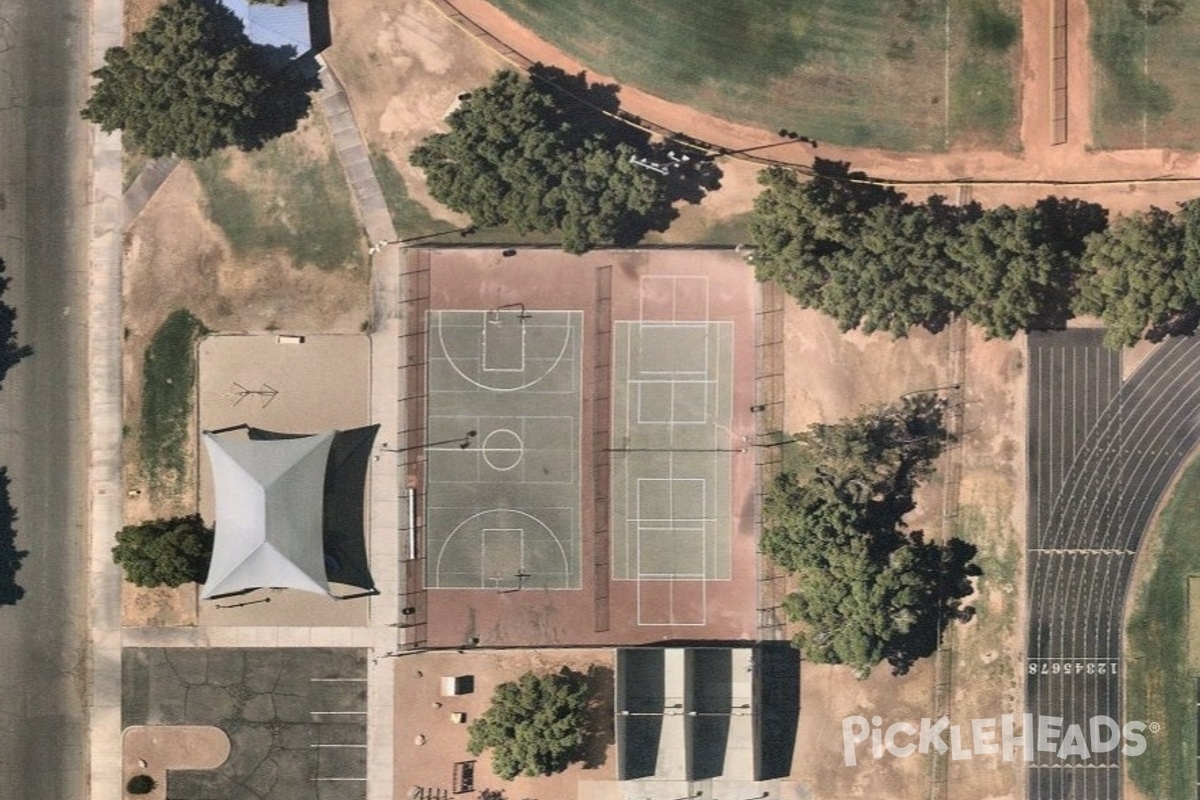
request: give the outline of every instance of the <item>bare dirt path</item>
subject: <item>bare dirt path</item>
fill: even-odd
[[[1053,71],[1051,43],[1053,0],[1023,0],[1022,133],[1023,153],[1015,154],[990,151],[955,151],[937,154],[892,152],[821,144],[816,151],[802,143],[777,144],[777,134],[724,120],[624,85],[620,89],[621,109],[655,126],[683,134],[716,147],[736,151],[761,147],[755,154],[782,163],[807,167],[815,156],[846,161],[874,176],[886,180],[934,184],[943,182],[1012,183],[1034,196],[1046,193],[1054,185],[1085,185],[1078,194],[1089,195],[1088,182],[1110,182],[1096,188],[1111,194],[1114,185],[1163,181],[1137,204],[1169,202],[1194,195],[1200,182],[1200,154],[1160,149],[1089,151],[1091,140],[1091,71],[1086,0],[1067,0],[1068,143],[1051,146]],[[593,72],[503,14],[485,0],[429,0],[436,7],[488,47],[519,67],[538,61],[575,73],[587,71],[591,82],[616,82],[613,78]],[[1020,200],[1004,196],[1006,203]]]

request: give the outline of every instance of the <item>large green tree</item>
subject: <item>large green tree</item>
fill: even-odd
[[[988,336],[1009,338],[1024,329],[1037,326],[1060,327],[1069,316],[1073,291],[1087,237],[1106,228],[1108,214],[1098,205],[1051,196],[1031,207],[983,209],[976,204],[952,207],[937,195],[915,204],[898,191],[880,186],[846,164],[817,159],[808,178],[791,169],[772,168],[759,175],[765,189],[757,196],[750,231],[756,248],[752,258],[758,279],[774,281],[803,306],[819,310],[837,320],[841,330],[888,331],[899,338],[916,326],[938,331],[957,313],[983,328]]]
[[[629,160],[638,152],[596,122],[597,114],[542,80],[530,81],[511,71],[500,71],[488,85],[472,92],[448,118],[449,132],[432,134],[413,150],[409,161],[425,171],[432,196],[452,209],[469,214],[475,226],[511,226],[522,232],[562,232],[564,250],[578,254],[603,243],[632,244],[670,214],[665,182],[659,175],[636,167]]]
[[[750,230],[756,249],[752,257],[759,280],[776,280],[798,303],[833,316],[844,331],[860,327],[865,331],[885,330],[902,337],[915,325],[937,330],[945,325],[954,309],[946,292],[955,265],[945,250],[959,228],[979,215],[978,206],[953,207],[937,196],[920,205],[908,202],[903,194],[871,183],[864,174],[850,171],[847,164],[817,159],[812,177],[804,181],[794,171],[771,167],[759,176],[765,190],[756,199]]]
[[[1185,326],[1200,310],[1200,298],[1196,293],[1198,264],[1184,256],[1189,250],[1189,215],[1195,215],[1195,207],[1188,205],[1179,217],[1157,207],[1120,217],[1104,232],[1090,238],[1083,259],[1083,274],[1074,306],[1076,313],[1098,315],[1106,325],[1105,342],[1115,347],[1132,345],[1145,335],[1156,339],[1179,325]]]
[[[207,575],[213,544],[213,533],[198,514],[174,518],[149,520],[136,525],[127,526],[116,534],[117,545],[111,550],[114,562],[122,566],[127,580],[136,585],[146,587],[168,586],[174,587],[190,582],[202,582]]]
[[[961,234],[948,244],[948,252],[957,264],[949,290],[953,305],[990,337],[1010,338],[1020,331],[1036,326],[1061,327],[1070,316],[1070,308],[1087,236],[1107,227],[1107,213],[1101,206],[1081,201],[1048,197],[1029,207],[1000,206],[984,211],[978,219],[962,228]]]
[[[133,36],[129,47],[111,47],[105,54],[105,65],[92,74],[97,80],[82,115],[107,131],[123,130],[125,145],[152,157],[175,155],[196,160],[231,145],[250,150],[291,129],[307,114],[310,104],[308,93],[316,84],[315,78],[303,76],[298,70],[278,69],[278,54],[248,41],[238,18],[220,4],[200,0],[167,0],[149,19],[144,29]]]
[[[943,403],[932,395],[923,395],[834,424],[817,424],[795,437],[789,468],[778,475],[764,499],[764,527],[759,545],[772,561],[795,575],[796,590],[785,599],[784,610],[802,627],[792,642],[813,662],[849,665],[862,678],[885,659],[896,673],[903,673],[918,659],[933,652],[946,623],[972,615],[960,602],[973,591],[969,579],[979,571],[972,562],[975,548],[955,539],[943,545],[926,542],[920,532],[907,530],[902,518],[914,508],[914,489],[932,470],[932,465],[948,436],[941,423]]]
[[[591,695],[586,676],[565,668],[559,672],[547,674],[525,673],[517,681],[503,683],[497,687],[490,708],[469,726],[468,750],[476,756],[491,749],[492,768],[496,775],[506,780],[522,775],[533,777],[561,772],[572,763],[583,759],[583,747],[590,724],[589,714]]]

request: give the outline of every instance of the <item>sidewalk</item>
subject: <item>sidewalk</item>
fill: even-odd
[[[380,656],[395,649],[398,640],[399,598],[404,590],[399,538],[401,515],[399,478],[396,459],[382,458],[372,463],[370,482],[370,564],[380,594],[370,601],[370,630],[277,629],[273,632],[239,633],[233,628],[229,636],[277,636],[277,646],[292,646],[307,633],[315,644],[347,634],[354,640],[374,649],[368,667],[368,800],[391,800],[394,787],[394,665]],[[387,245],[371,257],[372,318],[370,408],[371,420],[381,426],[380,439],[402,447],[398,397],[404,397],[400,347],[401,248]],[[370,163],[368,152],[341,84],[329,66],[322,62],[321,79],[323,87],[317,95],[370,242],[391,242],[398,238],[380,187]]]
[[[121,136],[103,134],[93,127],[92,168],[88,303],[89,477],[89,667],[86,681],[89,733],[90,796],[95,800],[118,800],[123,797],[121,743],[121,639],[120,574],[110,555],[113,533],[123,525],[122,454],[122,255],[125,217],[122,193]],[[94,0],[91,7],[90,69],[101,67],[106,49],[123,41],[123,0]]]

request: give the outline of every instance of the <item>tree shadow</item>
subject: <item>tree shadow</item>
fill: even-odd
[[[16,510],[11,504],[9,488],[11,481],[7,472],[7,467],[0,467],[0,605],[14,605],[23,598],[25,591],[16,581],[16,574],[22,566],[22,561],[30,553],[25,550],[18,550],[15,543],[16,533],[15,523],[18,517]]]
[[[975,609],[970,605],[964,605],[962,601],[975,591],[971,580],[982,575],[982,570],[974,561],[979,549],[974,545],[955,537],[942,544],[924,541],[918,532],[909,537],[918,554],[917,569],[926,575],[935,592],[929,599],[930,603],[928,612],[920,615],[910,629],[890,642],[886,659],[891,666],[893,675],[905,675],[914,663],[935,653],[947,628],[954,622],[968,622],[974,617]]]
[[[529,68],[528,73],[535,86],[543,87],[558,94],[557,105],[563,122],[569,123],[571,135],[566,140],[573,149],[582,146],[584,140],[599,134],[610,144],[624,143],[639,149],[647,148],[651,136],[637,127],[627,124],[619,118],[619,86],[615,84],[588,83],[585,71],[574,74],[568,73],[560,68],[538,62]]]
[[[608,750],[615,743],[613,702],[614,692],[614,673],[611,668],[596,664],[589,666],[586,673],[580,673],[568,670],[572,675],[586,684],[592,700],[589,710],[590,723],[583,733],[584,738],[577,755],[584,769],[596,769],[606,763]]]
[[[2,383],[8,372],[23,360],[34,353],[32,346],[18,344],[15,327],[16,310],[6,304],[0,302],[0,383]],[[8,279],[3,279],[6,284]]]
[[[1152,326],[1146,331],[1144,337],[1148,342],[1159,343],[1172,336],[1192,336],[1200,326],[1200,309],[1192,309],[1176,313],[1168,320],[1160,324]]]
[[[235,132],[238,147],[245,151],[261,149],[267,142],[296,130],[300,122],[309,115],[312,105],[312,94],[322,88],[318,67],[313,57],[307,56],[292,61],[294,49],[259,45],[254,47],[264,75],[269,81],[267,88],[253,100],[254,112]]]
[[[16,322],[17,314],[16,310],[7,304],[0,301],[0,383],[2,383],[8,372],[24,359],[32,355],[34,351],[31,346],[19,344],[17,340]],[[3,276],[6,268],[5,262],[0,258],[0,297],[5,293],[12,279]]]

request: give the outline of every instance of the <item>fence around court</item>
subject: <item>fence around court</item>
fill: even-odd
[[[592,390],[593,412],[592,425],[594,516],[593,558],[594,586],[594,624],[596,632],[608,631],[610,627],[611,545],[610,518],[611,414],[612,332],[612,265],[604,265],[596,270],[594,325],[594,384]]]
[[[756,380],[755,431],[758,442],[765,442],[768,436],[785,432],[784,292],[776,282],[759,283],[759,308],[756,317]],[[757,588],[758,634],[759,640],[781,640],[787,638],[786,621],[782,605],[788,590],[788,574],[759,551]],[[754,447],[756,462],[754,516],[754,529],[761,532],[763,524],[762,512],[764,496],[782,467],[783,449],[776,446]]]
[[[399,646],[403,650],[421,649],[426,644],[428,629],[427,598],[424,574],[425,554],[420,546],[420,533],[423,529],[424,487],[419,478],[424,452],[421,446],[426,440],[425,411],[427,400],[427,328],[425,320],[430,300],[430,253],[422,248],[405,251],[400,284],[405,288],[401,303],[400,381],[403,391],[397,400],[401,405],[398,416],[404,428],[396,433],[395,441],[401,460],[398,474],[401,484],[396,487],[403,508],[410,486],[415,490],[415,531],[408,531],[407,515],[402,515],[402,549],[410,539],[417,544],[417,553],[403,552],[400,565],[402,584],[398,597],[400,626],[403,632]]]

